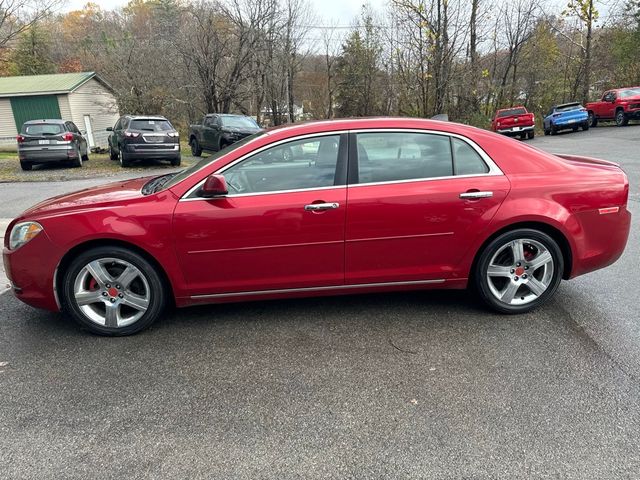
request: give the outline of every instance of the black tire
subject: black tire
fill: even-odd
[[[589,126],[593,128],[597,127],[598,123],[598,119],[597,118],[593,112],[589,111],[588,114],[588,123],[591,125]]]
[[[88,145],[86,151],[85,149],[85,153],[82,157],[82,161],[84,162],[89,161],[89,149]]]
[[[545,303],[554,295],[561,281],[564,268],[564,261],[562,253],[556,241],[546,233],[532,229],[516,229],[500,235],[487,244],[479,254],[473,274],[476,289],[484,303],[492,309],[500,313],[513,314],[524,313],[539,307]],[[510,252],[504,246],[519,239],[537,242],[545,248],[551,256],[553,263],[552,273],[549,274],[548,283],[545,290],[538,296],[523,304],[516,304],[506,303],[498,298],[492,291],[492,287],[489,282],[487,272],[492,257],[502,251]],[[526,279],[526,275],[535,276],[541,273],[539,268],[534,271],[527,272],[521,277],[516,276],[517,270],[507,271],[508,277],[497,277],[505,282],[504,291],[511,285],[519,285],[514,292],[514,301],[530,289],[527,284],[532,278]],[[532,290],[527,295],[533,294]],[[526,267],[526,261],[522,267]]]
[[[115,161],[119,159],[119,154],[114,151],[112,146],[110,144],[109,147],[109,154],[110,160]]]
[[[126,168],[130,167],[131,163],[129,159],[127,154],[121,146],[119,149],[119,153],[118,157],[120,164],[122,168]]]
[[[171,165],[175,167],[180,166],[181,164],[181,157],[179,156],[176,158],[171,159]]]
[[[589,124],[590,123],[586,122],[582,124],[582,130],[584,131],[588,131],[590,127],[589,128]]]
[[[579,127],[580,126],[573,126],[572,129],[573,132],[577,132]]]
[[[216,151],[220,151],[224,149],[231,144],[227,142],[222,139],[220,139],[218,146],[218,150]]]
[[[556,127],[552,124],[550,129],[551,133],[551,135],[557,135],[558,131]]]
[[[527,138],[531,140],[532,139],[534,139],[535,135],[535,131],[533,130],[532,130],[527,133]]]
[[[76,155],[75,159],[71,161],[71,167],[75,168],[79,168],[83,166],[83,160],[80,151],[80,149],[76,147],[75,151],[75,155]]]
[[[620,127],[627,126],[629,121],[628,117],[626,115],[623,110],[619,109],[616,111],[615,122],[618,127]]]
[[[194,137],[190,140],[190,144],[192,156],[199,157],[202,155],[202,149],[199,144],[198,140]]]
[[[544,132],[545,137],[546,136],[550,135],[550,130],[545,128],[543,134]]]
[[[74,258],[63,273],[60,287],[62,309],[83,327],[95,334],[107,336],[122,336],[134,334],[148,327],[159,318],[166,306],[168,295],[167,289],[161,275],[153,265],[144,257],[123,247],[115,246],[105,246],[91,249],[81,253]],[[112,300],[109,294],[105,295],[105,300],[94,303],[96,315],[100,315],[100,305],[104,304],[104,312],[112,303],[124,319],[131,308],[124,303],[127,294],[132,295],[133,289],[148,292],[147,308],[140,317],[128,325],[118,326],[107,326],[106,316],[104,325],[93,320],[81,309],[76,300],[75,294],[76,280],[81,283],[84,270],[89,263],[101,259],[115,260],[109,272],[117,272],[119,267],[118,261],[122,261],[134,266],[141,274],[131,282],[131,288],[121,288],[123,299],[119,300],[115,296],[115,301],[110,304],[106,299]],[[107,292],[107,287],[96,281],[94,287],[101,299],[100,291]],[[143,275],[146,285],[142,280]],[[133,312],[139,311],[133,308]]]
[[[20,163],[21,169],[25,171],[29,171],[32,170],[33,165],[29,162],[23,162],[21,161]]]

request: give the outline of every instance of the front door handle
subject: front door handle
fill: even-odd
[[[493,192],[491,191],[466,191],[468,192],[460,193],[459,198],[464,199],[474,199],[489,198],[493,196]]]
[[[329,203],[316,203],[305,205],[304,208],[305,211],[322,211],[331,209],[335,209],[339,208],[339,203],[335,202],[331,202]]]

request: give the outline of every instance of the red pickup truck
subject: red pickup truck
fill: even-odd
[[[630,87],[605,91],[600,101],[586,103],[585,108],[588,110],[590,126],[595,128],[599,121],[614,120],[617,126],[627,126],[629,119],[640,119],[640,87]]]
[[[534,138],[535,117],[533,113],[528,112],[524,106],[517,106],[509,108],[497,110],[492,122],[492,131],[509,136],[515,136],[519,135],[521,139],[529,138],[530,139]]]

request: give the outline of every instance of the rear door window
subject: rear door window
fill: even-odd
[[[372,183],[422,179],[453,176],[453,161],[449,136],[424,133],[394,132],[357,133],[358,173],[358,183]]]

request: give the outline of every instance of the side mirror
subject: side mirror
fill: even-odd
[[[205,181],[200,191],[200,196],[206,198],[211,198],[219,196],[223,196],[228,194],[228,190],[224,175],[211,174]]]
[[[109,132],[113,131],[113,127],[108,127],[107,126],[106,131],[111,131]]]

